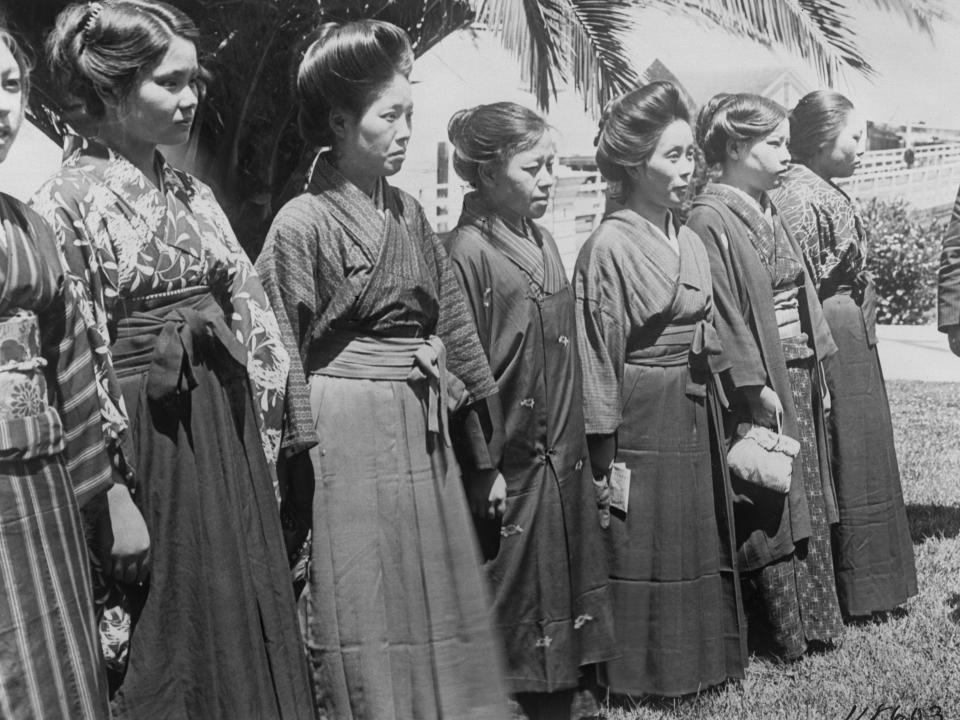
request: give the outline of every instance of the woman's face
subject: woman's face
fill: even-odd
[[[819,166],[826,178],[840,178],[852,176],[860,164],[861,157],[864,151],[862,140],[864,133],[864,121],[855,110],[851,110],[847,115],[845,124],[833,143],[821,148],[815,161],[819,161]]]
[[[738,166],[737,175],[746,186],[741,189],[751,193],[766,192],[780,185],[787,170],[790,159],[789,144],[789,122],[785,119],[768,135],[751,143],[731,143],[732,147],[728,149],[728,162]]]
[[[553,138],[546,132],[535,145],[529,149],[515,153],[505,162],[482,168],[480,178],[480,190],[491,207],[507,218],[522,218],[537,219],[543,216],[547,209],[551,190],[554,183],[554,165],[556,150]]]
[[[658,207],[671,209],[679,207],[683,202],[695,164],[694,143],[693,134],[689,123],[681,119],[677,119],[665,128],[650,158],[644,163],[634,168],[628,169],[632,184],[632,191],[637,193],[648,203]]]
[[[401,169],[412,130],[413,104],[410,81],[401,74],[396,74],[381,90],[364,112],[358,117],[343,111],[334,111],[331,115],[331,126],[336,137],[336,149],[340,163],[353,169],[361,176],[374,178],[393,175]]]
[[[16,59],[4,43],[0,42],[0,163],[5,160],[17,136],[23,115],[23,79]]]
[[[195,44],[182,38],[173,37],[167,52],[157,65],[145,71],[128,95],[112,106],[116,115],[115,120],[128,139],[140,143],[154,145],[180,145],[188,140],[198,104],[198,85],[199,69]],[[109,98],[106,103],[111,106]]]

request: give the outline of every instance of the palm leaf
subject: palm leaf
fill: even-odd
[[[566,61],[562,46],[562,0],[492,0],[482,5],[477,14],[478,20],[486,25],[496,33],[505,47],[516,55],[521,63],[521,74],[535,95],[539,106],[545,109],[549,107],[551,94],[555,97],[558,80],[564,77]]]
[[[609,100],[640,85],[641,79],[630,60],[631,54],[624,42],[626,35],[639,24],[639,18],[633,3],[628,0],[615,1],[605,0],[581,0],[571,4],[571,20],[568,24],[568,34],[572,47],[572,81],[574,86],[583,97],[585,107],[596,117]]]
[[[874,6],[881,10],[902,16],[910,26],[932,38],[935,23],[952,20],[954,16],[949,11],[943,0],[860,0],[862,4]]]

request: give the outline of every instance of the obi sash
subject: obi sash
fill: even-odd
[[[225,321],[224,312],[206,285],[178,291],[128,299],[121,303],[117,317],[117,338],[111,349],[114,367],[119,378],[147,373],[146,395],[152,400],[169,402],[197,387],[199,383],[192,368],[201,362],[214,360],[221,366],[224,354],[238,364],[237,370],[245,372],[247,355],[246,350],[233,334]]]
[[[48,363],[41,355],[38,317],[31,311],[19,310],[0,319],[0,461],[19,461],[58,454],[64,450],[65,442],[61,420],[56,410],[49,406],[44,369]]]
[[[375,336],[338,329],[334,329],[323,336],[322,340],[311,345],[305,370],[310,374],[353,379],[404,381],[411,384],[426,382],[427,396],[424,408],[428,431],[440,435],[445,445],[450,446],[447,412],[448,395],[445,347],[439,337],[417,338]]]
[[[664,328],[653,344],[643,348],[626,352],[625,363],[639,366],[662,367],[672,367],[689,365],[691,371],[686,390],[687,395],[705,397],[706,391],[705,385],[710,374],[709,357],[720,355],[722,351],[719,336],[712,324],[703,319],[694,323],[681,325],[670,325]]]

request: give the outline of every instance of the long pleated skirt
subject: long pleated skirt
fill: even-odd
[[[903,497],[888,400],[876,347],[869,346],[860,308],[848,294],[838,294],[824,301],[824,312],[839,352],[825,362],[826,377],[832,398],[830,425],[833,469],[841,521],[833,529],[833,545],[838,594],[842,610],[846,615],[855,616],[896,608],[918,592],[913,550]]]
[[[387,380],[351,379],[313,374],[310,378],[311,401],[321,445],[312,451],[316,475],[312,554],[308,589],[301,598],[302,620],[321,716],[330,720],[403,720],[416,719],[501,720],[508,718],[499,652],[491,628],[488,590],[481,576],[478,549],[453,453],[426,430],[424,383]]]
[[[800,453],[794,464],[793,483],[802,481],[809,509],[812,532],[810,537],[797,542],[793,554],[750,574],[750,579],[759,592],[760,599],[770,625],[777,652],[787,659],[795,659],[805,652],[810,641],[825,643],[837,641],[843,635],[843,626],[837,597],[823,480],[821,476],[813,411],[813,359],[788,360],[788,375],[797,416]]]
[[[625,462],[632,475],[627,515],[613,510],[609,535],[610,575],[619,658],[606,663],[605,682],[616,693],[677,696],[696,692],[731,678],[743,678],[746,664],[746,640],[741,598],[733,558],[732,498],[727,476],[721,464],[719,422],[711,423],[712,404],[687,395],[688,367],[653,367],[625,364],[623,388],[623,421],[618,433],[617,460]]]
[[[189,344],[157,342],[156,333],[175,326],[179,334],[189,332],[174,310],[197,308],[193,300],[150,314],[138,314],[123,323],[113,353],[131,423],[137,486],[135,497],[150,533],[152,560],[150,580],[144,588],[127,587],[134,620],[127,671],[113,699],[114,717],[132,720],[290,719],[310,720],[315,714],[270,469],[263,451],[245,368],[214,337],[193,335]],[[179,392],[160,400],[149,397],[150,378],[165,368],[176,382],[185,360],[196,384],[190,392]],[[223,311],[204,298],[198,308],[212,318]],[[184,358],[179,355],[191,344],[193,352]],[[175,354],[164,357],[162,347]]]
[[[13,720],[104,720],[109,717],[106,686],[94,624],[88,556],[70,480],[59,457],[0,462],[0,717]]]

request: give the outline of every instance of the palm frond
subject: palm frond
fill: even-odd
[[[571,55],[572,81],[575,88],[583,97],[585,107],[596,117],[609,100],[640,85],[642,80],[630,60],[631,54],[623,40],[638,24],[638,14],[634,3],[627,0],[579,0],[570,4],[571,20],[567,27],[572,51]]]
[[[851,19],[845,9],[847,4],[841,0],[684,0],[680,3],[662,2],[689,15],[705,17],[728,31],[749,37],[770,46],[780,47],[802,58],[814,68],[821,79],[828,84],[833,84],[842,67],[851,67],[865,75],[871,75],[874,71],[857,46]]]
[[[944,0],[861,0],[861,4],[873,6],[883,11],[902,16],[910,26],[920,31],[929,37],[933,36],[934,26],[938,23],[954,20],[954,16],[949,10]]]
[[[539,106],[545,109],[549,107],[551,95],[556,96],[557,80],[565,78],[566,58],[563,49],[562,31],[563,5],[562,0],[490,0],[482,5],[477,15],[478,20],[488,26],[500,39],[503,45],[519,59],[521,64],[521,75],[535,95]]]

